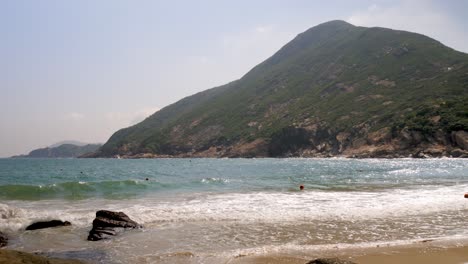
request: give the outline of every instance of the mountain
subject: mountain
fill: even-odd
[[[65,141],[61,141],[56,143],[49,146],[49,148],[54,148],[64,144],[69,144],[79,146],[84,146],[89,144],[90,143],[86,143],[74,140],[63,140]]]
[[[419,34],[383,28],[357,27],[343,21],[330,21],[314,27],[300,34],[269,58],[252,69],[239,80],[192,95],[162,109],[136,125],[117,131],[93,157],[111,157],[117,155],[128,157],[162,157],[166,156],[187,157],[279,157],[294,156],[315,157],[338,156],[360,157],[439,156],[463,156],[468,154],[468,55],[454,50],[433,39]]]
[[[97,151],[102,145],[100,144],[88,144],[81,146],[70,144],[62,144],[56,147],[49,147],[37,149],[32,151],[26,155],[15,156],[12,158],[70,158],[77,157]]]

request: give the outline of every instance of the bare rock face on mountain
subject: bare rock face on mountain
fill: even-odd
[[[116,228],[124,229],[125,228],[141,228],[142,226],[137,223],[129,218],[125,213],[121,212],[116,212],[104,210],[96,211],[96,217],[93,222],[93,229],[89,232],[88,241],[96,241],[108,238],[117,234],[119,230],[116,230]]]
[[[452,141],[463,150],[468,150],[468,132],[464,131],[455,131],[453,132],[452,133]]]

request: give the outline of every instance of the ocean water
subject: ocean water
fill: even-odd
[[[468,241],[468,229],[465,222],[468,217],[468,199],[463,198],[468,189],[468,160],[464,159],[190,159],[150,159],[132,160],[110,159],[0,159],[0,230],[11,236],[8,248],[43,253],[58,257],[73,257],[100,263],[224,263],[240,255],[265,254],[320,251],[335,248],[367,247],[390,244],[410,244],[420,240]],[[96,211],[101,209],[123,211],[133,219],[144,225],[143,229],[126,231],[111,240],[93,242],[85,241]],[[34,221],[57,219],[71,221],[73,226],[32,231],[25,231],[25,227]],[[303,191],[298,190],[300,185],[306,186]]]

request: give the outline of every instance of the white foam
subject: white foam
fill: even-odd
[[[203,183],[229,183],[230,181],[229,179],[219,178],[204,178],[200,181]]]
[[[23,210],[19,208],[11,206],[4,204],[0,204],[0,228],[4,231],[11,231],[19,229],[22,225],[25,218],[25,214]]]
[[[164,199],[160,197],[149,197],[127,200],[100,200],[96,199],[77,201],[47,200],[30,202],[20,201],[10,201],[6,204],[0,204],[0,215],[2,224],[14,229],[21,228],[33,221],[44,219],[58,219],[70,221],[77,226],[89,226],[93,219],[97,210],[103,209],[123,211],[138,222],[145,224],[152,223],[206,221],[227,221],[281,223],[303,221],[308,222],[316,220],[324,221],[343,220],[350,221],[401,217],[448,214],[468,210],[468,199],[464,199],[463,195],[468,189],[468,185],[457,185],[440,187],[426,186],[422,189],[395,189],[382,192],[332,192],[328,191],[280,192],[236,193],[216,194],[192,194],[188,197],[181,197]]]
[[[158,199],[150,199],[146,198],[144,203],[135,203],[127,206],[127,210],[142,222],[176,222],[199,221],[232,221],[271,222],[325,220],[345,219],[352,220],[375,219],[393,217],[403,217],[448,212],[454,212],[467,209],[468,201],[463,198],[464,191],[468,189],[467,185],[462,186],[442,187],[438,188],[432,187],[416,190],[395,190],[384,192],[335,192],[311,191],[291,193],[270,193],[266,192],[254,193],[236,193],[201,196],[196,199],[182,199],[174,201],[162,201]]]

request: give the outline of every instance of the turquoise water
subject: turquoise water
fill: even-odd
[[[468,170],[466,161],[462,159],[458,160],[438,159],[428,161],[424,160],[388,160],[384,162],[376,160],[324,159],[165,159],[146,160],[88,159],[0,159],[0,198],[5,200],[78,199],[100,198],[117,199],[158,195],[166,196],[174,194],[208,192],[216,193],[274,191],[282,192],[297,191],[299,185],[303,184],[310,190],[337,191],[373,191],[398,188],[407,189],[425,185],[448,186],[468,183]]]
[[[196,257],[180,263],[220,263],[240,254],[320,250],[337,247],[372,246],[389,243],[411,243],[422,239],[453,240],[468,239],[468,230],[464,227],[468,216],[468,200],[462,197],[468,190],[468,161],[464,159],[395,159],[391,160],[363,159],[166,159],[131,160],[109,159],[0,159],[0,229],[13,237],[10,247],[30,251],[44,251],[62,255],[70,250],[96,252],[106,257],[99,263],[174,263],[174,256],[182,256],[187,252]],[[96,211],[102,209],[122,211],[146,227],[142,230],[128,232],[110,241],[93,243],[85,240]],[[58,219],[72,221],[72,227],[32,232],[23,229],[36,220]],[[305,185],[305,191],[299,191],[299,185]]]

